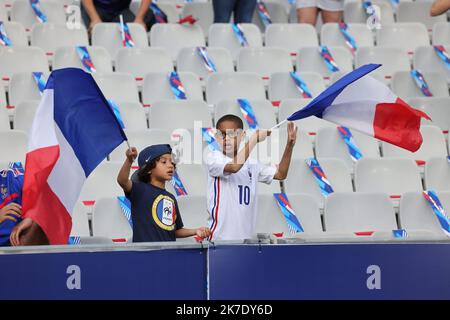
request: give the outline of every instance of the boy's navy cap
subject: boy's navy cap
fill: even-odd
[[[140,168],[144,166],[145,166],[145,164],[152,161],[158,157],[164,154],[171,154],[172,152],[171,146],[168,144],[156,144],[158,145],[154,145],[147,147],[140,152],[138,158],[138,164]]]

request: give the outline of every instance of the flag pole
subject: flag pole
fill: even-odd
[[[269,131],[271,131],[277,128],[278,127],[279,127],[284,124],[284,123],[288,121],[287,119],[286,119],[282,121],[276,125],[269,129]]]

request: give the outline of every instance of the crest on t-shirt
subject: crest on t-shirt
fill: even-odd
[[[175,226],[176,216],[176,212],[174,200],[168,196],[164,195],[160,195],[154,200],[152,208],[152,216],[156,224],[161,228],[165,230],[170,231],[174,230]]]

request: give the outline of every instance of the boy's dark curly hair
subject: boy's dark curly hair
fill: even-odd
[[[161,157],[158,157],[156,158],[150,162],[146,163],[144,167],[139,169],[138,173],[138,177],[139,181],[146,183],[148,183],[150,180],[150,176],[149,171],[155,168],[156,166],[156,162],[160,160]]]

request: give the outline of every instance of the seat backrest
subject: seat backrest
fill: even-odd
[[[28,46],[28,40],[26,32],[24,27],[21,23],[12,21],[11,22],[6,19],[2,19],[0,13],[0,20],[2,23],[5,29],[7,35],[10,40],[11,40],[12,46]],[[1,7],[0,11],[3,10]]]
[[[408,104],[417,109],[419,109],[429,115],[432,121],[422,118],[422,125],[433,125],[437,126],[442,130],[447,132],[450,128],[450,108],[447,107],[450,105],[450,97],[422,97],[420,98],[413,98],[407,99]]]
[[[298,72],[316,72],[320,73],[324,77],[329,78],[333,72],[328,69],[325,62],[321,56],[318,47],[304,47],[299,50],[296,63]],[[338,66],[339,70],[344,72],[348,72],[353,70],[353,59],[352,55],[349,50],[344,47],[328,47],[330,53]]]
[[[289,72],[293,71],[291,59],[287,50],[280,48],[268,48],[242,48],[238,56],[237,63],[237,72],[254,72],[259,74],[264,79],[268,79],[274,72]]]
[[[300,91],[297,87],[290,73],[286,72],[277,72],[272,74],[269,81],[268,94],[270,101],[279,101],[287,99],[301,99],[302,95]],[[306,84],[313,98],[319,94],[325,89],[325,85],[322,77],[319,73],[311,72],[301,72],[297,74]]]
[[[354,162],[351,157],[346,144],[340,134],[337,128],[327,127],[323,127],[318,130],[316,138],[316,155],[319,159],[324,158],[337,158],[343,160],[351,171],[353,169]],[[369,136],[350,129],[354,140],[354,142],[361,152],[363,157],[369,157],[380,158],[379,142],[374,138]]]
[[[165,48],[171,57],[173,61],[175,61],[180,50],[185,47],[205,46],[205,41],[203,31],[199,25],[192,25],[188,26],[177,24],[156,24],[151,28],[150,35],[150,40],[151,46]]]
[[[413,58],[413,64],[414,68],[419,70],[423,72],[438,72],[443,74],[446,78],[448,83],[450,83],[450,69],[445,67],[444,63],[438,56],[434,48],[430,46],[418,47],[415,51]],[[443,45],[447,53],[450,52],[450,45]]]
[[[332,46],[336,46],[347,47],[346,40],[339,28],[338,23],[327,23],[322,26],[320,35],[321,41],[321,45]],[[367,26],[366,24],[360,23],[348,23],[348,31],[352,37],[353,37],[358,48],[363,46],[372,47],[374,46],[374,38],[371,30]]]
[[[201,164],[179,164],[176,169],[179,177],[185,188],[188,195],[205,196],[207,189],[206,174],[207,176],[206,168]]]
[[[53,62],[53,70],[64,68],[71,67],[79,68],[85,70],[76,49],[72,46],[68,47],[60,47],[55,50]],[[97,72],[112,72],[112,59],[110,55],[106,49],[102,47],[94,47],[90,46],[85,48],[87,49],[92,62]]]
[[[9,85],[9,101],[11,106],[17,106],[21,102],[27,100],[36,100],[39,102],[41,98],[41,94],[34,78],[32,72],[22,72],[13,74],[10,80]],[[46,82],[49,76],[48,71],[42,74]]]
[[[37,18],[35,13],[32,8],[29,1],[25,0],[15,0],[12,5],[11,12],[11,21],[15,21],[19,22],[27,29],[31,29],[34,24],[40,23]],[[65,12],[64,7],[61,1],[45,0],[40,2],[40,8],[47,18],[49,23],[53,23],[63,25],[65,24],[66,20]]]
[[[434,24],[432,34],[432,44],[435,45],[450,45],[450,22],[446,22],[442,21],[444,22],[438,22]]]
[[[93,236],[97,236],[106,237],[110,239],[132,239],[133,232],[131,227],[120,207],[119,200],[115,197],[111,197],[107,198],[101,198],[97,200],[94,206],[92,218],[92,222]]]
[[[119,108],[120,115],[124,125],[124,129],[135,130],[144,130],[148,129],[146,113],[141,103],[135,102],[117,101],[113,101]]]
[[[95,25],[92,31],[92,46],[98,46],[106,48],[110,55],[113,60],[115,59],[118,49],[124,47],[122,40],[120,25],[119,23],[100,23]],[[147,34],[143,26],[139,24],[135,23],[127,23],[131,36],[136,48],[148,47],[148,39]]]
[[[378,159],[374,158],[362,158],[356,163],[355,170],[355,188],[357,192],[383,192],[388,194],[397,196],[409,191],[422,191],[422,184],[418,168],[416,164],[412,159],[390,158],[382,158]]]
[[[423,138],[423,142],[421,146],[417,151],[413,153],[409,151],[386,142],[382,142],[382,150],[384,158],[408,158],[410,159],[427,161],[432,157],[447,157],[447,151],[445,138],[441,131],[438,127],[434,126],[421,126],[420,131]]]
[[[378,231],[390,231],[398,229],[393,204],[386,193],[333,193],[326,199],[324,215],[324,223],[326,232],[351,232]]]
[[[269,128],[273,127],[276,123],[276,119],[275,115],[274,108],[271,103],[267,100],[248,100],[255,114],[258,124],[260,128]],[[240,106],[237,100],[223,100],[215,106],[214,115],[215,124],[223,116],[228,114],[232,114],[237,116],[241,118],[244,124],[244,128],[247,130],[249,126],[243,115],[241,111]]]
[[[39,105],[39,100],[25,100],[16,105],[14,115],[14,129],[19,130],[25,131],[29,134],[32,126],[35,114]]]
[[[243,98],[248,99],[267,99],[263,82],[260,76],[255,73],[242,72],[236,73],[214,73],[207,79],[206,88],[206,98],[208,103],[212,104],[216,104],[222,100]]]
[[[434,23],[439,22],[446,22],[447,18],[445,14],[440,14],[442,15],[431,17],[430,12],[432,2],[428,1],[413,1],[409,2],[401,2],[398,7],[397,14],[397,22],[419,22],[425,24],[428,30],[432,30]]]
[[[164,100],[156,102],[151,106],[149,116],[150,124],[150,128],[157,128],[167,130],[171,132],[179,128],[186,128],[184,129],[194,128],[196,122],[198,122],[201,127],[209,127],[212,125],[212,121],[207,104],[203,101],[199,100]]]
[[[178,207],[184,224],[186,228],[195,228],[203,226],[207,226],[207,210],[206,205],[207,201],[205,195],[185,195],[177,198]]]
[[[137,86],[134,78],[131,74],[118,72],[110,73],[94,73],[93,75],[94,79],[101,90],[106,99],[110,99],[114,101],[131,101],[139,102],[139,96]]]
[[[449,160],[445,157],[438,157],[434,158],[430,158],[427,162],[425,166],[424,176],[425,188],[428,190],[446,191],[450,191],[450,165]]]
[[[413,54],[414,50],[419,46],[425,46],[430,44],[430,40],[427,29],[422,23],[414,22],[406,22],[402,23],[396,23],[388,25],[382,25],[381,29],[376,31],[377,46],[384,47],[399,47],[403,49],[409,54]]]
[[[121,72],[132,73],[136,80],[143,80],[148,73],[157,72],[170,72],[174,70],[171,56],[162,48],[152,48],[121,48],[117,51],[116,62],[116,71]]]
[[[144,79],[142,96],[144,105],[151,105],[156,102],[162,100],[175,100],[177,99],[171,88],[169,79],[169,75],[168,71],[163,73],[148,73]],[[199,78],[194,73],[188,72],[179,72],[178,75],[181,82],[185,90],[186,98],[189,100],[203,100],[203,92]]]
[[[405,71],[401,71],[395,73],[393,77],[391,86],[395,94],[401,97],[424,97],[423,93],[416,83],[410,72]],[[432,72],[421,72],[426,82],[431,93],[435,97],[449,97],[449,92],[447,82],[444,75],[442,73]]]
[[[89,224],[86,207],[81,202],[77,202],[74,208],[72,215],[72,227],[70,235],[72,236],[76,236],[89,237],[90,235]]]
[[[312,196],[321,204],[323,204],[324,198],[320,190],[320,188],[313,174],[304,159],[296,159],[291,161],[291,164],[288,177],[284,182],[285,190],[288,193],[305,193]],[[324,172],[326,177],[334,191],[335,192],[352,192],[353,188],[349,169],[342,160],[331,158],[324,159],[318,159],[319,163]]]
[[[204,35],[208,34],[209,27],[213,24],[214,20],[214,15],[212,2],[193,2],[184,4],[181,14],[182,18],[191,15],[198,21],[197,23],[202,29]]]
[[[0,132],[0,150],[6,150],[9,152],[0,152],[0,162],[6,163],[13,162],[21,162],[25,167],[25,158],[27,150],[27,135],[24,131],[16,130],[8,130]]]
[[[0,50],[0,77],[10,79],[14,73],[25,72],[48,72],[49,68],[46,55],[42,49],[35,47],[10,47]]]
[[[288,14],[284,5],[280,3],[274,2],[265,1],[264,3],[271,20],[271,24],[265,25],[260,16],[259,12],[258,7],[255,8],[253,16],[252,23],[256,24],[263,33],[266,28],[272,24],[281,24],[279,23],[288,24]],[[259,5],[257,2],[257,6]]]
[[[238,39],[234,33],[231,24],[219,23],[215,23],[209,28],[208,45],[212,47],[221,47],[225,48],[229,50],[233,59],[236,60],[238,56],[240,49],[242,48]],[[260,31],[256,25],[243,23],[245,24],[240,24],[240,25],[250,47],[262,47],[262,36]]]
[[[265,43],[266,47],[278,47],[286,49],[292,56],[296,56],[299,49],[303,47],[311,47],[318,46],[319,44],[315,28],[309,24],[300,23],[290,24],[277,24],[268,25],[265,32]]]
[[[363,7],[362,2],[358,1],[349,1],[344,4],[344,11],[343,13],[344,21],[348,23],[365,23],[367,22],[375,24],[375,20],[369,19],[369,16]],[[391,4],[383,1],[375,1],[372,3],[378,7],[380,11],[375,11],[379,17],[381,25],[385,24],[394,23],[394,16],[393,9]],[[372,26],[376,28],[376,25]]]
[[[443,234],[442,228],[438,219],[432,208],[424,196],[422,192],[410,192],[404,194],[400,202],[399,223],[402,228],[407,230],[410,229],[429,230],[438,234]],[[438,197],[444,209],[448,213],[450,209],[450,192],[437,192]]]

